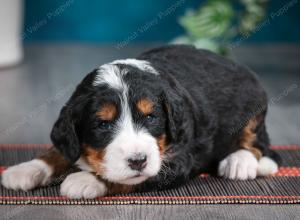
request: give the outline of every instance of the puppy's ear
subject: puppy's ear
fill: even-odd
[[[81,152],[81,144],[79,134],[80,130],[78,125],[82,119],[85,107],[87,105],[90,95],[93,94],[93,87],[91,87],[91,83],[94,79],[97,73],[97,69],[88,74],[77,87],[71,97],[67,103],[62,109],[58,119],[55,123],[52,129],[51,134],[51,140],[54,145],[63,155],[67,159],[71,162],[75,162],[79,159]]]
[[[180,129],[182,128],[183,124],[184,110],[184,106],[178,95],[173,93],[172,91],[166,91],[163,95],[163,105],[165,109],[165,112],[167,116],[167,132],[171,139],[171,141],[177,142],[177,141],[180,137]]]
[[[54,145],[64,156],[66,158],[73,163],[74,162],[79,159],[80,155],[80,144],[77,133],[76,134],[75,123],[76,123],[73,119],[72,112],[72,108],[68,106],[64,106],[61,112],[58,119],[54,125],[52,129],[51,135],[51,139]]]

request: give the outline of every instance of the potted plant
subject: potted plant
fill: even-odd
[[[187,11],[185,15],[179,18],[179,22],[187,34],[177,37],[172,43],[179,43],[192,44],[199,48],[209,49],[210,50],[222,54],[228,54],[230,48],[233,48],[232,40],[239,36],[247,39],[257,26],[263,19],[265,17],[266,11],[267,0],[211,0],[207,0],[199,9]]]

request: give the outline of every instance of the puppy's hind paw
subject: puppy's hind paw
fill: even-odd
[[[234,180],[243,180],[252,179],[256,178],[257,174],[258,162],[254,155],[249,151],[245,150],[239,150],[229,155],[224,159],[220,162],[218,169],[218,175],[227,178]]]

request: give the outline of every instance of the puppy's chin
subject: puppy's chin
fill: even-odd
[[[139,184],[147,180],[149,177],[141,175],[142,176],[139,176],[133,177],[118,181],[118,183],[128,185],[134,185]]]
[[[148,166],[145,170],[138,172],[140,171],[134,171],[124,167],[119,167],[119,169],[108,169],[110,170],[105,169],[105,170],[101,175],[102,177],[110,182],[119,184],[130,185],[134,185],[142,183],[148,179],[157,175],[160,172],[161,164],[159,160],[155,165],[156,166]],[[123,169],[123,172],[119,172]]]
[[[110,182],[127,185],[134,185],[139,184],[154,176],[155,176],[159,173],[160,167],[159,165],[158,167],[154,167],[157,169],[145,169],[144,171],[140,172],[127,170],[126,175],[124,171],[123,175],[119,175],[122,174],[121,172],[116,175],[113,175],[113,173],[106,172],[102,173],[102,177]]]

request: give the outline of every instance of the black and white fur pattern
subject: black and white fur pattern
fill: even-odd
[[[62,110],[58,119],[53,128],[51,136],[55,148],[72,164],[76,164],[83,172],[70,174],[61,185],[61,193],[72,198],[92,198],[105,195],[110,191],[106,182],[125,185],[134,185],[134,191],[159,190],[179,186],[201,172],[211,172],[223,177],[235,180],[245,180],[273,174],[278,170],[278,156],[269,149],[269,140],[265,125],[265,117],[267,109],[267,98],[255,75],[248,69],[210,52],[185,45],[180,46],[167,46],[154,49],[142,54],[135,59],[118,60],[101,66],[86,76]],[[27,190],[48,183],[54,174],[53,165],[56,161],[46,163],[40,158],[8,168],[3,174],[2,183],[6,188]],[[258,158],[250,151],[241,146],[239,141],[243,134],[243,129],[253,117],[258,123],[253,131],[255,139],[252,145],[262,153],[262,157]],[[116,109],[116,114],[112,120],[99,120],[95,113],[106,103],[112,103]],[[141,99],[150,100],[153,105],[152,113],[144,114],[137,109],[137,102]],[[146,158],[145,166],[135,170],[127,163],[132,158]],[[87,145],[104,157],[98,157],[99,161],[91,163],[88,159],[96,155],[86,155],[83,145]],[[160,145],[160,139],[165,136],[164,144]]]

